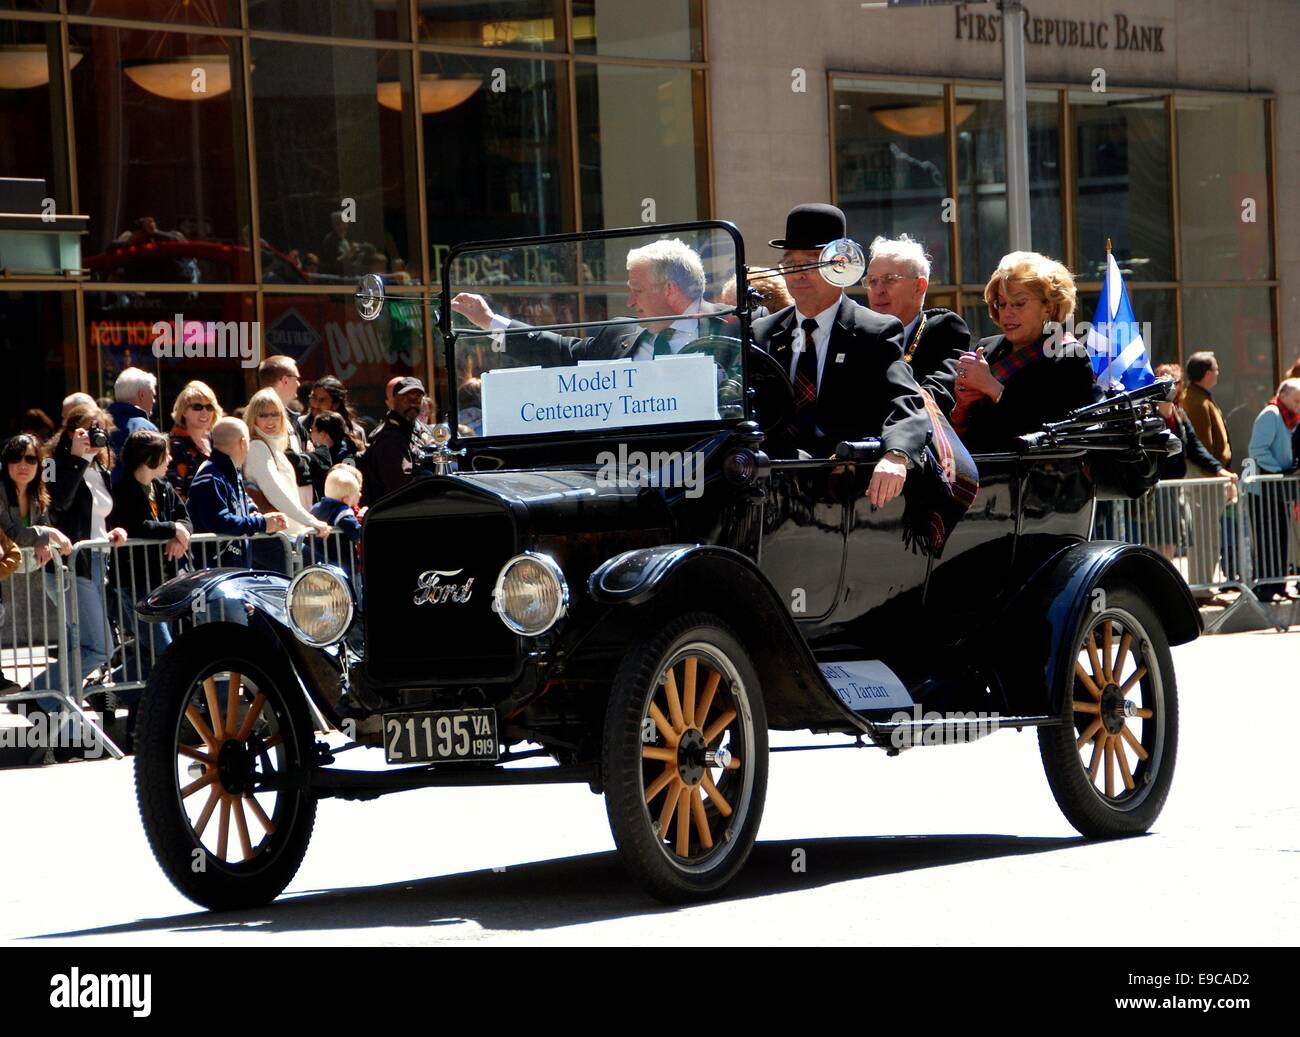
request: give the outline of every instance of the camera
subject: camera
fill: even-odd
[[[98,425],[93,425],[88,428],[89,443],[93,448],[100,449],[109,446],[109,439],[108,435],[102,427]]]

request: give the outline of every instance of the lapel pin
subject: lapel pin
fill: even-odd
[[[844,362],[845,358],[845,353],[840,353],[836,355],[835,362],[838,364]]]

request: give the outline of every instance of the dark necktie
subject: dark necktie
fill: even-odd
[[[798,357],[793,384],[797,415],[816,400],[818,392],[817,385],[817,353],[814,338],[818,323],[813,319],[805,319],[800,325],[803,331],[803,340],[802,349]]]
[[[657,357],[672,354],[671,344],[672,332],[671,325],[657,334],[653,342],[653,355]]]

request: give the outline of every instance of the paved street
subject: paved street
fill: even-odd
[[[602,801],[582,787],[422,791],[365,803],[323,802],[305,863],[284,897],[268,909],[231,915],[200,913],[175,892],[156,866],[138,823],[131,761],[82,763],[0,773],[5,836],[0,854],[0,941],[120,944],[232,944],[679,943],[705,939],[729,943],[1066,944],[1293,944],[1300,927],[1300,792],[1292,727],[1300,713],[1296,685],[1300,632],[1224,635],[1175,650],[1183,724],[1172,795],[1152,835],[1108,844],[1087,844],[1061,819],[1043,777],[1034,733],[1001,732],[975,745],[917,749],[892,760],[876,750],[775,754],[769,792],[759,847],[726,901],[673,910],[649,901],[625,879],[613,852]],[[778,734],[773,744],[809,744],[826,740]],[[791,870],[797,849],[806,852],[806,872]]]

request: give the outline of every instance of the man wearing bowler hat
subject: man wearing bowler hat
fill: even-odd
[[[367,504],[376,501],[411,481],[422,448],[432,445],[432,431],[418,419],[426,390],[419,378],[403,377],[392,386],[393,405],[380,429],[376,432],[362,458],[363,474],[363,499]]]
[[[794,304],[753,323],[754,342],[771,354],[788,374],[794,387],[795,413],[787,431],[794,444],[815,457],[830,457],[838,442],[880,436],[887,450],[873,472],[867,495],[873,505],[882,506],[901,494],[908,469],[921,464],[930,426],[923,398],[902,353],[903,325],[894,317],[878,314],[848,298],[840,288],[827,282],[816,267],[823,246],[846,235],[846,217],[838,207],[816,203],[795,206],[787,216],[785,237],[768,243],[783,252],[782,272]]]

